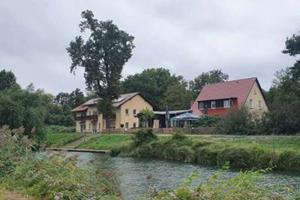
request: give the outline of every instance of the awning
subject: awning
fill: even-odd
[[[181,114],[171,118],[171,121],[195,121],[199,119],[200,117],[191,113],[185,113]]]

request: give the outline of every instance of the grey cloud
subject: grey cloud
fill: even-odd
[[[282,1],[263,0],[245,1],[233,0],[221,1],[189,0],[185,1],[173,0],[152,1],[126,0],[107,1],[93,0],[88,1],[80,0],[30,0],[26,1],[18,0],[2,0],[0,4],[0,23],[1,27],[0,48],[0,66],[13,70],[16,74],[19,82],[25,87],[32,81],[37,88],[44,88],[47,92],[56,93],[63,91],[71,91],[77,87],[84,89],[83,71],[78,72],[75,76],[69,73],[70,60],[65,49],[70,41],[79,33],[80,14],[82,10],[91,9],[99,20],[111,19],[122,29],[135,36],[135,46],[133,56],[124,68],[123,76],[139,72],[148,67],[167,67],[174,73],[182,75],[187,79],[191,79],[202,72],[215,68],[221,68],[225,72],[230,74],[230,78],[258,77],[265,90],[269,88],[276,71],[293,63],[295,59],[281,53],[286,37],[300,31],[300,2],[296,0]]]

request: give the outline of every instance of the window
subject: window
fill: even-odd
[[[258,94],[257,93],[255,89],[254,91],[254,95]]]
[[[216,101],[211,101],[211,108],[216,108]]]
[[[204,103],[202,102],[198,102],[198,109],[203,109],[204,107]]]
[[[133,115],[136,115],[136,109],[133,110]]]
[[[127,121],[125,124],[125,128],[128,129],[129,127],[129,123]]]
[[[258,102],[258,106],[260,110],[262,108],[261,101],[260,99]]]
[[[129,115],[129,109],[125,109],[125,114],[128,115]]]
[[[226,99],[228,100],[224,100],[223,105],[224,103],[224,108],[230,108],[231,105],[230,100]]]
[[[253,100],[251,98],[249,101],[249,106],[252,110],[253,106]]]
[[[91,123],[89,123],[89,129],[91,129]]]
[[[133,123],[133,128],[136,128],[136,122]]]
[[[216,103],[216,107],[219,108],[223,108],[224,106],[224,101],[222,100],[217,100]]]

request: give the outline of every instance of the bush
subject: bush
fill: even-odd
[[[136,146],[138,146],[144,143],[146,143],[157,139],[157,136],[154,134],[152,129],[142,129],[138,131],[134,134],[133,139],[133,144]]]
[[[254,124],[253,118],[249,111],[248,111],[246,107],[242,107],[241,109],[234,109],[230,110],[228,114],[223,118],[220,121],[217,126],[217,132],[220,134],[242,135],[247,135],[254,134],[255,122]]]
[[[277,166],[278,164],[277,169],[281,170],[285,170],[300,171],[300,155],[295,152],[291,151],[283,151],[285,152],[281,153],[278,159]]]
[[[108,182],[102,174],[94,174],[89,176],[92,172],[81,169],[76,166],[75,159],[64,159],[60,157],[54,156],[50,158],[45,157],[38,159],[30,157],[16,167],[16,170],[8,177],[4,178],[4,183],[8,188],[24,190],[25,189],[26,193],[39,199],[89,199],[93,199],[111,195],[115,192],[112,185],[107,184]]]
[[[220,121],[220,117],[212,116],[205,115],[205,116],[199,118],[199,120],[192,124],[194,125],[191,126],[196,127],[212,127],[216,126],[219,121]]]
[[[208,166],[217,166],[218,164],[218,154],[220,150],[219,148],[216,148],[216,146],[212,147],[202,146],[204,147],[198,147],[196,150],[196,163]]]

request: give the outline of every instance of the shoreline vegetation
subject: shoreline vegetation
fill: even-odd
[[[77,148],[94,149],[104,149],[112,151],[112,156],[128,156],[140,158],[149,158],[166,160],[197,164],[205,166],[214,166],[221,167],[226,164],[232,169],[240,169],[244,170],[255,169],[269,169],[276,171],[300,172],[300,136],[243,136],[199,135],[185,135],[180,133],[176,133],[171,135],[154,135],[151,129],[140,130],[134,134],[105,134],[86,141],[78,145]]]
[[[116,200],[121,199],[120,193],[118,190],[113,174],[105,173],[101,171],[83,168],[77,166],[76,157],[66,157],[63,155],[52,154],[54,155],[47,155],[31,152],[32,145],[32,141],[23,135],[23,129],[9,130],[8,127],[0,128],[0,188],[8,191],[15,191],[28,196],[33,199],[60,199],[58,200],[67,199],[109,199]]]

